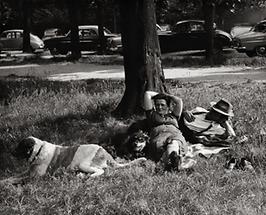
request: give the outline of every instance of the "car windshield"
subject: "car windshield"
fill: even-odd
[[[112,34],[111,31],[104,27],[104,33],[107,34]]]
[[[112,34],[112,32],[108,29],[104,27],[104,33],[105,35],[110,34]],[[68,31],[68,34],[67,32],[66,36],[70,36],[70,32],[72,31]],[[94,33],[98,34],[98,29],[94,29],[97,31]],[[86,29],[89,30],[90,30],[90,28]],[[81,31],[80,29],[79,31]]]

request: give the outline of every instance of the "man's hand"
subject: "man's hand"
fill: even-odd
[[[193,116],[192,112],[188,111],[184,111],[183,114],[184,117],[186,121],[191,122],[193,122],[195,119],[194,114]]]

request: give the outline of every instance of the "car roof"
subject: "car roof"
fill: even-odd
[[[79,25],[78,28],[81,29],[89,29],[87,28],[94,29],[98,29],[98,25]]]
[[[14,32],[21,32],[22,34],[23,30],[21,29],[11,29],[3,31],[3,33]]]
[[[196,20],[190,19],[192,20],[186,20],[178,21],[176,24],[176,25],[179,24],[191,22],[198,22],[202,23],[206,22],[203,20]]]
[[[263,20],[257,23],[259,24],[264,23],[262,24],[266,23],[266,20]]]
[[[48,28],[47,30],[46,28],[44,32],[52,32],[60,30],[59,28]]]

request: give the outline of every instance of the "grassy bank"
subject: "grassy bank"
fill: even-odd
[[[149,161],[143,165],[124,169],[109,170],[101,177],[84,181],[62,168],[54,175],[34,180],[23,186],[6,186],[0,188],[0,214],[123,214],[207,214],[211,215],[226,214],[266,214],[265,196],[266,182],[265,171],[266,161],[265,148],[266,138],[262,128],[266,129],[266,85],[262,83],[251,82],[231,83],[209,82],[193,83],[183,83],[168,80],[167,85],[173,94],[181,96],[187,109],[197,106],[208,107],[210,101],[217,101],[220,97],[224,97],[231,101],[234,107],[235,116],[232,121],[238,136],[244,135],[248,136],[248,141],[240,145],[233,145],[230,152],[224,152],[209,159],[198,158],[198,164],[189,172],[171,173],[157,172],[154,163]],[[1,170],[0,174],[1,178],[7,177],[23,170],[27,165],[8,157],[8,150],[12,150],[20,139],[30,135],[61,145],[70,145],[97,142],[102,145],[111,153],[116,156],[114,149],[108,140],[111,135],[127,127],[135,119],[119,120],[114,118],[109,114],[116,106],[120,100],[123,93],[123,81],[105,81],[51,82],[36,79],[4,82],[0,85],[5,91],[1,97],[8,97],[7,101],[0,106],[0,139],[3,152],[0,156]],[[224,166],[229,153],[239,157],[246,157],[250,159],[255,167],[256,173],[235,170],[231,173],[225,173]]]

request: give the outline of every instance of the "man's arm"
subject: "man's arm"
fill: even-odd
[[[173,95],[167,94],[166,95],[170,97],[174,105],[173,104],[173,108],[172,113],[179,119],[182,113],[183,109],[183,102],[181,98]]]
[[[144,94],[144,109],[145,111],[152,110],[153,108],[153,104],[152,97],[158,94],[157,92],[151,91],[146,91]]]
[[[236,135],[234,130],[230,124],[229,121],[225,121],[223,125],[222,125],[226,130],[226,134],[227,132],[228,137],[235,137]]]

